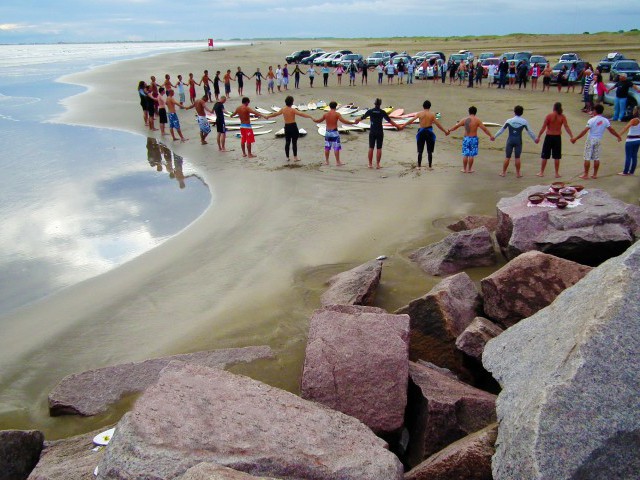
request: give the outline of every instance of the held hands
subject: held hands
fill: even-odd
[[[575,144],[576,143],[576,139],[572,137],[570,140],[572,144]]]
[[[495,137],[494,136],[490,136],[490,139],[492,142],[495,141]]]

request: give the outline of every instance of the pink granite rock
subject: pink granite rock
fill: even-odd
[[[396,480],[402,478],[402,464],[387,448],[387,444],[358,420],[287,392],[248,378],[221,370],[197,365],[172,362],[161,373],[156,384],[148,388],[118,424],[101,463],[99,480],[134,478],[173,479],[199,463],[214,463],[257,476],[269,476],[284,479]]]
[[[258,477],[219,465],[210,463],[201,463],[189,469],[185,474],[180,476],[175,480],[279,480],[272,477]]]
[[[37,463],[43,448],[44,436],[42,432],[34,430],[29,431],[17,430],[4,430],[0,432],[0,480],[25,480]]]
[[[479,215],[468,215],[454,223],[447,225],[447,228],[455,232],[475,229],[484,226],[491,232],[495,232],[497,225],[497,216]]]
[[[481,317],[476,317],[472,322],[460,335],[456,340],[456,347],[469,356],[481,362],[482,360],[482,353],[487,342],[501,334],[504,330],[488,319]]]
[[[574,262],[536,251],[531,251],[518,256],[503,267],[481,281],[481,288],[484,300],[484,310],[486,315],[506,328],[513,325],[522,319],[530,316],[548,305],[563,291],[583,278],[592,268]]]
[[[410,363],[410,382],[406,422],[410,438],[407,454],[408,465],[414,467],[430,456],[457,440],[479,430],[496,421],[496,413],[495,406],[496,396],[470,386],[427,366]]]
[[[479,312],[481,305],[481,298],[471,278],[465,273],[459,273],[443,280],[424,296],[412,301],[407,305],[397,310],[395,314],[408,314],[411,320],[410,345],[410,356],[412,360],[422,359],[443,367],[448,368],[459,374],[464,370],[462,366],[463,358],[461,352],[456,349],[455,340],[473,320]]]
[[[311,318],[301,384],[301,397],[315,401],[360,420],[378,434],[397,432],[403,426],[408,377],[409,316],[373,312],[353,306],[351,312],[340,312],[331,307],[317,310]]]
[[[474,229],[451,234],[441,241],[414,251],[408,257],[418,264],[422,270],[431,275],[446,275],[459,272],[467,268],[494,265],[497,260],[493,243],[489,230],[485,226]]]
[[[161,370],[174,360],[213,367],[224,368],[229,365],[253,361],[258,359],[273,358],[273,352],[269,346],[224,349],[177,355],[101,368],[67,376],[53,389],[48,398],[51,416],[70,414],[89,416],[105,413],[110,405],[118,401],[126,395],[141,392],[156,381]]]
[[[367,305],[373,302],[381,276],[382,268],[382,262],[377,260],[373,260],[364,264],[342,273],[333,276],[328,282],[329,288],[321,297],[321,303],[323,306],[333,304],[356,305]]]
[[[541,185],[527,188],[516,196],[502,199],[497,203],[498,226],[496,232],[496,237],[502,252],[508,259],[512,259],[524,252],[534,250],[540,251],[588,265],[595,266],[610,258],[620,255],[635,241],[640,237],[640,206],[627,204],[610,196],[606,191],[593,188],[579,198],[581,205],[561,210],[556,208],[528,207],[527,197],[531,194],[542,191],[548,191],[549,185]]]
[[[410,471],[405,474],[404,480],[492,480],[491,459],[495,451],[495,444],[498,427],[496,423],[465,437],[451,444],[442,450],[434,454]]]

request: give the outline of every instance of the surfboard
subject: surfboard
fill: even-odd
[[[396,118],[402,118],[402,116],[404,113],[404,109],[400,108],[395,110],[390,113],[389,114],[390,117],[395,119]]]
[[[265,115],[270,114],[274,112],[268,110],[261,107],[256,107],[255,110]]]
[[[343,125],[339,128],[341,128],[345,131],[350,132],[352,131],[357,132],[361,132],[365,130],[365,128],[364,127],[360,127],[356,125]]]
[[[264,135],[272,132],[274,130],[270,129],[268,130],[263,130],[255,131],[254,129],[254,135]],[[236,136],[237,138],[241,138],[241,134],[237,132]]]
[[[255,126],[256,125],[264,125],[271,124],[275,123],[275,120],[252,120],[251,124]],[[226,125],[230,125],[234,126],[241,125],[242,121],[233,119],[225,122]]]
[[[317,108],[317,104],[313,102],[311,102],[307,104],[308,109],[311,110],[316,110]]]
[[[364,122],[360,122],[355,125],[356,126],[365,129],[370,129],[370,124]]]
[[[326,133],[326,127],[324,126],[318,126],[318,134],[324,137]]]
[[[388,106],[390,107],[383,108],[384,111],[389,114],[390,113],[394,110],[392,106]]]
[[[271,107],[274,112],[279,112],[281,108],[282,107],[275,106],[275,105]]]
[[[227,124],[226,129],[229,131],[238,131],[243,127],[241,127],[238,125],[234,125],[228,126]],[[257,131],[265,127],[260,125],[256,126],[254,125],[252,129],[254,130],[254,133],[257,133]]]
[[[308,109],[307,105],[299,105],[298,107],[297,105],[297,110],[303,112],[308,110]]]
[[[275,133],[275,136],[281,138],[279,137],[284,137],[285,135],[284,127],[283,127]],[[305,136],[307,135],[307,131],[305,129],[301,128],[299,128],[299,136]]]
[[[504,125],[502,124],[501,124],[493,122],[483,122],[485,126],[496,127],[501,127]]]
[[[315,101],[317,109],[318,108],[321,108],[327,106],[327,103],[325,101],[321,100],[316,102]]]
[[[360,109],[350,114],[353,117],[358,117],[364,115],[367,111],[369,109]]]
[[[415,116],[420,112],[413,112],[411,113],[406,113],[402,115],[401,114],[401,118],[405,118],[405,119],[414,117]]]
[[[115,427],[100,433],[93,438],[93,443],[100,446],[105,446],[108,444],[112,437],[115,431]]]

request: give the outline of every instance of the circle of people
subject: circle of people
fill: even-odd
[[[474,173],[473,164],[479,148],[478,130],[482,130],[493,141],[504,132],[508,130],[503,167],[500,176],[505,176],[512,156],[515,157],[516,177],[521,178],[522,132],[526,131],[535,143],[539,143],[541,136],[546,132],[541,153],[541,167],[538,176],[543,176],[548,160],[553,157],[556,178],[560,177],[559,167],[562,154],[561,132],[564,127],[574,143],[588,133],[584,154],[584,171],[580,178],[587,179],[593,161],[593,171],[589,178],[597,178],[600,161],[602,136],[607,130],[620,141],[627,131],[624,168],[618,175],[634,175],[640,143],[640,121],[637,106],[633,112],[632,118],[619,133],[603,115],[603,93],[617,89],[613,121],[622,120],[626,106],[619,99],[626,98],[630,88],[640,89],[623,75],[609,90],[602,81],[602,74],[589,65],[581,75],[585,106],[582,111],[592,114],[585,129],[574,137],[563,113],[561,103],[554,104],[552,111],[545,119],[537,137],[533,134],[520,106],[514,107],[514,116],[505,122],[494,137],[478,117],[476,107],[470,107],[467,116],[448,129],[444,128],[430,109],[432,104],[426,99],[422,110],[402,123],[396,123],[381,106],[381,99],[376,99],[374,107],[353,121],[345,118],[337,111],[337,102],[330,102],[329,111],[317,119],[293,107],[293,97],[287,96],[284,107],[277,112],[266,115],[251,108],[249,98],[245,97],[232,115],[240,118],[240,134],[243,157],[255,157],[251,150],[255,138],[251,124],[251,117],[271,118],[282,115],[284,120],[285,151],[286,159],[290,162],[290,149],[293,150],[294,161],[299,161],[297,154],[297,143],[300,133],[295,120],[296,116],[308,118],[317,123],[325,123],[325,164],[329,164],[330,150],[334,151],[336,166],[345,165],[340,159],[341,144],[338,123],[355,124],[370,118],[368,160],[369,168],[373,168],[373,156],[376,149],[376,168],[380,168],[385,123],[399,130],[417,121],[419,125],[417,136],[417,169],[422,168],[422,158],[426,146],[428,167],[431,171],[436,139],[434,125],[447,135],[463,126],[465,134],[462,141],[463,173]],[[239,96],[243,95],[244,79],[256,78],[256,93],[260,95],[263,75],[259,68],[249,77],[238,67],[234,79],[228,69],[223,79],[225,95],[220,95],[220,71],[211,79],[206,69],[199,83],[195,81],[191,72],[186,83],[179,74],[174,85],[169,74],[165,75],[165,81],[160,87],[152,75],[150,84],[140,80],[138,88],[145,124],[155,132],[154,117],[158,115],[161,134],[166,136],[165,127],[168,122],[172,140],[188,141],[182,134],[176,108],[195,109],[202,144],[207,144],[206,138],[212,130],[206,112],[216,115],[217,144],[220,152],[226,152],[226,130],[224,105],[231,92],[231,81],[237,81]],[[498,88],[505,88],[507,78],[511,89],[517,76],[521,88],[529,75],[532,80],[532,89],[537,89],[537,77],[543,76],[543,91],[549,88],[551,71],[548,63],[543,70],[536,64],[525,72],[522,65],[515,67],[503,58],[499,65],[490,65],[488,73],[489,87],[494,81],[494,75],[498,75]],[[476,72],[476,76],[469,74],[469,88],[482,81],[482,66],[479,61],[475,69],[472,61],[467,65],[462,61],[458,67],[453,61],[449,71],[450,84],[457,75],[460,85],[466,76],[460,72]],[[391,61],[387,66],[377,65],[380,84],[386,67],[388,82],[393,83],[393,77],[398,73],[398,82],[402,83],[406,68],[408,83],[412,83],[415,63],[393,65]],[[278,90],[288,89],[289,69],[278,65],[276,72],[270,65],[266,75],[269,93],[273,93],[276,81]],[[565,85],[573,90],[578,79],[573,67],[568,71],[561,72],[558,81],[558,92]],[[316,71],[312,65],[304,74],[296,64],[293,72],[295,88],[299,88],[300,75],[309,75],[311,88]],[[348,68],[350,85],[355,85],[355,75],[358,71],[353,62]],[[328,81],[329,69],[326,64],[321,70],[325,87]],[[345,68],[340,65],[335,70],[340,85]],[[445,62],[439,62],[440,78],[445,81]],[[206,106],[212,100],[210,83],[216,100],[212,111]],[[204,87],[204,96],[196,98],[196,85]],[[191,105],[185,106],[185,87],[188,87]],[[367,68],[362,68],[362,83],[366,82]]]

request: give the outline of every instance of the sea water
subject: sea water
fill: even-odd
[[[211,202],[211,193],[186,158],[181,158],[160,142],[137,135],[110,130],[49,123],[61,110],[60,100],[83,91],[82,87],[56,82],[60,76],[120,60],[179,50],[206,48],[202,42],[176,43],[132,43],[29,45],[0,45],[0,216],[0,333],[2,329],[2,315],[76,283],[104,272],[152,248],[192,223]]]

